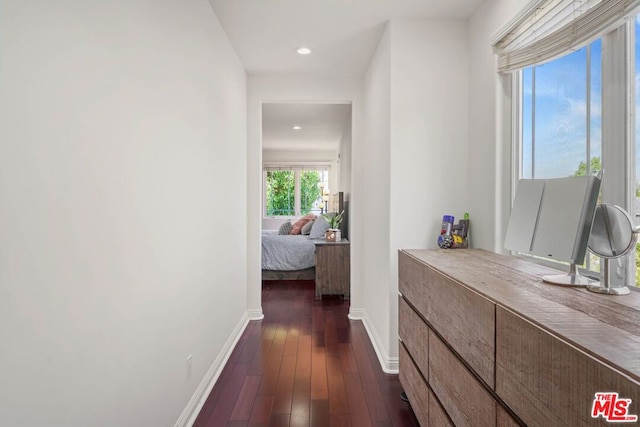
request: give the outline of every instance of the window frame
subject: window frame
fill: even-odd
[[[300,176],[301,172],[317,171],[322,172],[327,174],[327,187],[330,188],[330,181],[331,164],[327,162],[297,162],[293,163],[279,162],[275,163],[269,162],[263,164],[262,177],[262,219],[291,219],[302,216],[301,211],[301,180]],[[290,171],[294,172],[294,215],[267,215],[267,172],[270,170],[277,170]]]

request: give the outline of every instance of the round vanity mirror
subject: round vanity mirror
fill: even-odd
[[[632,220],[628,213],[618,206],[612,205],[602,204],[597,206],[591,231],[588,244],[589,250],[604,259],[604,268],[602,281],[602,285],[588,285],[587,289],[594,292],[616,295],[624,295],[629,293],[629,289],[625,286],[621,287],[611,287],[609,265],[611,259],[618,258],[625,255],[634,247],[636,239],[636,234]]]

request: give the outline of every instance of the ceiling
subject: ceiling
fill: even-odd
[[[483,0],[209,0],[222,26],[248,74],[281,74],[310,76],[360,77],[364,75],[386,25],[391,18],[405,17],[467,19],[479,6]],[[294,138],[291,129],[292,122],[304,120],[313,131],[295,133],[303,147],[318,146],[321,135],[326,133],[328,145],[335,144],[335,124],[327,124],[327,117],[336,117],[340,122],[344,119],[329,112],[328,106],[322,106],[318,109],[326,112],[326,116],[317,115],[318,123],[312,123],[311,106],[298,107],[284,105],[264,115],[263,126],[269,133],[265,139],[266,145],[277,144],[292,146]],[[301,56],[294,50],[302,45],[312,49],[311,55]],[[295,114],[307,114],[304,118]],[[281,125],[280,132],[276,127]]]
[[[263,104],[262,114],[263,120],[262,138],[263,149],[276,150],[334,150],[338,147],[346,125],[351,116],[351,104],[281,103]],[[293,130],[294,125],[301,126],[300,130]]]
[[[484,0],[209,0],[219,20],[248,74],[279,73],[288,73],[335,76],[363,76],[382,34],[386,22],[395,17],[452,18],[467,19]],[[313,50],[310,55],[300,56],[294,51],[299,46],[306,46]]]

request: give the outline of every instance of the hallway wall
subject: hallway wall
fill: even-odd
[[[246,296],[246,76],[207,0],[48,1],[2,0],[0,8],[0,318],[0,426],[173,426],[214,362],[220,358],[245,316]]]

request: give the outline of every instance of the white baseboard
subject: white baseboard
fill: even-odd
[[[235,347],[251,319],[249,312],[246,312],[223,347],[219,354],[210,367],[190,400],[173,427],[191,427],[194,423],[223,369]],[[260,316],[262,314],[260,309]]]
[[[349,315],[348,313],[348,318],[351,320],[361,320],[365,317],[365,313],[364,309],[358,309],[350,308]]]
[[[257,309],[250,309],[247,311],[248,319],[251,320],[260,320],[264,319],[264,315],[261,307]]]
[[[350,308],[348,318],[352,320],[361,320],[363,324],[375,351],[382,369],[385,373],[394,374],[399,374],[399,357],[390,357],[384,348],[377,332],[371,322],[364,309],[358,309]]]

